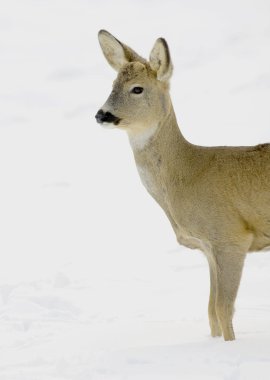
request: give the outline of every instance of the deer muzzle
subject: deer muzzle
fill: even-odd
[[[111,113],[109,112],[105,112],[101,109],[100,109],[95,116],[97,122],[101,124],[106,123],[113,123],[114,125],[118,125],[121,119],[117,117]]]

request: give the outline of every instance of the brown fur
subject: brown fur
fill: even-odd
[[[258,251],[270,246],[270,145],[264,144],[252,147],[204,147],[194,145],[185,140],[178,127],[168,91],[168,83],[172,70],[169,52],[165,39],[158,39],[147,62],[135,53],[125,54],[124,62],[121,50],[125,51],[129,48],[118,41],[114,57],[111,57],[110,48],[115,48],[115,38],[107,32],[101,31],[99,35],[101,46],[105,56],[109,62],[118,72],[118,76],[114,84],[112,93],[103,108],[121,119],[118,127],[126,130],[129,136],[137,167],[143,183],[148,191],[164,210],[171,223],[179,243],[191,248],[198,248],[204,252],[209,263],[210,279],[209,319],[212,337],[223,335],[225,340],[235,339],[232,323],[234,306],[246,254],[252,251]],[[132,85],[142,86],[145,90],[140,96],[131,94]],[[122,56],[120,68],[116,57]]]

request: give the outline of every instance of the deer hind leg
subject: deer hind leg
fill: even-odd
[[[232,321],[234,310],[234,305],[240,282],[246,253],[239,253],[239,250],[235,250],[235,246],[229,253],[228,249],[222,252],[216,252],[216,285],[216,314],[220,325],[222,329],[223,336],[225,341],[234,340],[235,338]]]

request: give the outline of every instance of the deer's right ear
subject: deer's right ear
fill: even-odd
[[[104,55],[110,65],[117,71],[119,71],[122,66],[129,61],[126,57],[123,44],[119,41],[112,35],[108,32],[104,30],[100,30],[98,34],[99,42]]]
[[[112,35],[108,32],[104,30],[100,30],[98,34],[99,42],[105,57],[110,65],[117,71],[121,69],[123,65],[129,62],[140,62],[146,65],[146,60],[141,57],[134,51],[129,47],[118,40]]]

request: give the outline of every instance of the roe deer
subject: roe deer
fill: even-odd
[[[208,309],[212,337],[223,335],[225,340],[235,340],[232,322],[235,302],[245,258],[248,252],[261,250],[270,245],[270,144],[264,144],[251,147],[204,147],[191,144],[183,136],[178,126],[169,94],[169,81],[172,74],[172,64],[167,43],[162,37],[156,40],[148,62],[105,30],[100,30],[99,41],[107,62],[118,72],[110,97],[96,115],[97,122],[122,129],[127,132],[142,182],[148,191],[163,209],[170,221],[179,243],[187,247],[201,250],[208,260],[210,272],[210,295]]]

